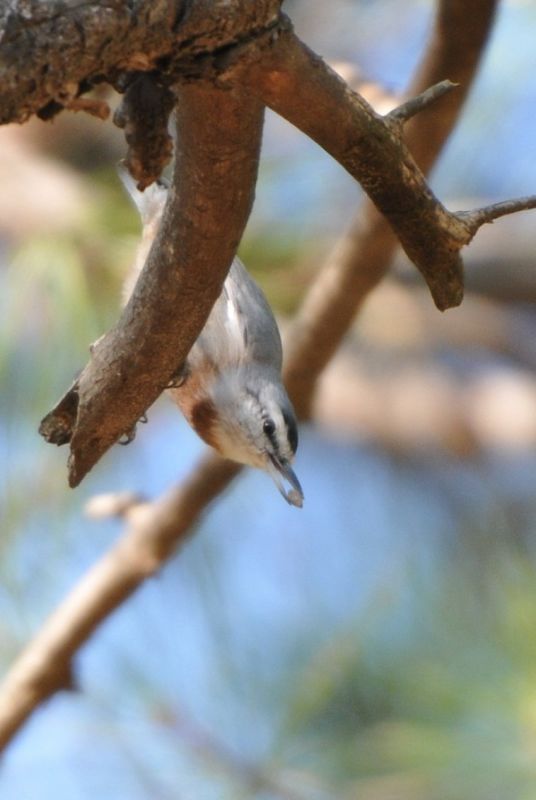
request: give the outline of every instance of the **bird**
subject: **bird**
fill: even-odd
[[[298,429],[295,412],[282,381],[282,345],[278,327],[268,301],[241,261],[235,256],[221,291],[201,332],[191,349],[174,385],[167,390],[187,421],[202,440],[227,459],[265,471],[271,476],[281,494],[290,505],[302,508],[304,496],[300,483],[291,465],[298,447]],[[141,192],[126,167],[120,163],[118,169],[121,180],[140,214],[142,225],[142,234],[133,266],[124,284],[123,301],[127,301],[143,266],[160,223],[169,187],[166,179],[160,178]]]

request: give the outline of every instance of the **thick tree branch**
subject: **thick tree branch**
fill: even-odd
[[[97,0],[75,3],[65,0],[12,0],[0,5],[0,124],[26,121],[33,113],[48,118],[66,106],[70,101],[96,84],[105,80],[121,88],[122,73],[137,71],[147,72],[177,58],[193,59],[250,39],[277,23],[280,5],[279,0],[193,0],[134,0],[128,3]]]
[[[219,89],[204,80],[183,85],[178,89],[177,128],[178,143],[173,182],[160,229],[130,300],[116,326],[93,346],[90,360],[69,392],[43,421],[41,431],[49,441],[66,442],[70,437],[69,483],[75,487],[106,450],[127,431],[159,395],[180,367],[204,323],[220,291],[240,239],[251,208],[257,171],[263,114],[262,104],[253,103],[238,90]]]
[[[91,3],[73,7],[57,0],[40,9],[32,0],[20,0],[0,20],[0,47],[5,49],[6,77],[5,108],[11,108],[9,90],[16,86],[20,93],[20,75],[33,77],[23,88],[23,97],[54,89],[48,104],[40,107],[40,112],[72,102],[96,80],[108,80],[119,85],[125,72],[136,69],[148,71],[157,66],[164,80],[172,80],[174,75],[209,73],[229,79],[233,62],[240,66],[234,74],[266,103],[324,147],[360,182],[380,211],[387,217],[408,255],[423,274],[440,310],[459,304],[463,295],[463,274],[459,250],[473,238],[464,215],[449,213],[431,192],[402,139],[400,122],[424,107],[440,91],[430,92],[394,111],[383,119],[295,36],[287,19],[277,14],[278,2],[266,0],[249,9],[239,0],[229,3],[200,0],[187,4],[175,0],[171,5],[138,3],[133,10],[120,7],[119,11]],[[162,123],[158,125],[152,151],[161,147],[163,151],[147,154],[148,167],[141,166],[134,149],[129,158],[141,185],[148,183],[168,156],[169,146]],[[256,58],[242,57],[253,39],[271,31],[269,46],[257,48]],[[103,36],[102,26],[95,28],[95,16],[115,37],[109,46],[97,48],[96,39]],[[61,58],[44,43],[43,35],[52,31],[62,48]],[[139,27],[160,32],[158,53],[154,39],[139,37]],[[73,44],[66,39],[76,30],[84,46],[62,52]],[[26,64],[18,63],[15,43],[29,53]],[[72,71],[68,78],[61,67],[67,60]],[[31,27],[27,24],[29,5],[33,15]],[[25,107],[21,113],[24,118],[33,109]],[[9,110],[5,119],[19,118]],[[86,18],[86,6],[94,16]]]

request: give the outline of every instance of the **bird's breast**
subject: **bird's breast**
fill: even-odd
[[[170,389],[169,393],[173,400],[179,407],[189,424],[206,443],[217,449],[215,434],[215,429],[217,418],[217,411],[210,397],[209,389],[215,379],[215,373],[211,370],[201,371],[199,370],[188,375],[184,383],[179,387]]]

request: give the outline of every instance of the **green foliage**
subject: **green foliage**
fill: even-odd
[[[366,608],[353,625],[337,634],[316,656],[295,682],[292,704],[288,711],[286,736],[293,742],[296,763],[320,773],[346,797],[459,799],[507,796],[532,798],[536,777],[534,750],[536,743],[536,648],[533,635],[536,628],[536,568],[516,553],[495,552],[496,560],[479,573],[466,570],[462,549],[458,559],[446,564],[436,585],[413,583],[406,597],[395,599],[371,625],[371,608]]]

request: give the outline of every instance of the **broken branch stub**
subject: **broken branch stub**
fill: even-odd
[[[121,103],[114,115],[114,123],[124,130],[126,140],[129,147],[124,164],[137,183],[137,188],[142,191],[159,177],[172,156],[173,148],[172,139],[168,132],[168,120],[176,99],[170,88],[160,81],[156,73],[136,73],[132,77]]]

